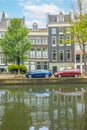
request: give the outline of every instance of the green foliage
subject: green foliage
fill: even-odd
[[[82,57],[83,57],[82,61],[84,62],[84,69],[85,75],[87,70],[86,59],[86,53],[87,39],[87,15],[85,11],[85,8],[83,8],[84,6],[84,1],[82,0],[76,0],[77,4],[77,8],[74,8],[78,10],[73,10],[74,12],[74,16],[75,18],[73,24],[73,29],[72,29],[74,36],[74,41],[75,39],[74,43],[79,43],[80,48],[82,52]],[[85,5],[87,3],[85,0]],[[77,12],[79,13],[76,13]]]
[[[16,18],[13,19],[12,20],[11,18],[10,23],[8,27],[4,37],[2,39],[1,37],[0,43],[3,53],[5,57],[6,61],[13,62],[17,62],[15,63],[20,64],[22,60],[23,61],[25,59],[25,55],[30,48],[31,47],[31,43],[28,38],[27,36],[28,32],[27,28],[22,24],[22,19]]]
[[[16,64],[12,64],[8,66],[8,68],[9,72],[14,73],[18,73],[18,65]],[[25,65],[21,64],[19,66],[20,70],[20,74],[21,72],[22,74],[27,72],[27,67]]]
[[[73,29],[75,40],[75,41],[80,42],[78,43],[82,45],[83,43],[87,43],[87,15],[85,15],[81,17],[78,19],[80,20],[73,23]]]

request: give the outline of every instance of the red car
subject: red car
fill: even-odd
[[[66,69],[63,71],[55,72],[54,75],[56,77],[77,77],[81,75],[81,71],[78,69]]]

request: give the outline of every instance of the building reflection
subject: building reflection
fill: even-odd
[[[29,126],[29,130],[86,130],[87,126],[86,127],[87,117],[87,90],[82,90],[84,89],[72,91],[54,90],[47,90],[49,89],[42,91],[36,91],[29,89],[30,90],[22,91],[17,91],[13,93],[5,90],[2,91],[1,89],[0,94],[0,126],[2,122],[1,123],[2,118],[5,113],[4,112],[5,107],[4,103],[9,102],[7,103],[23,102],[29,109],[30,110],[29,117],[31,117],[32,121],[31,125]]]

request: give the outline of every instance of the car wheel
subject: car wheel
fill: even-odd
[[[62,77],[60,74],[58,76],[59,78]]]
[[[49,75],[47,74],[46,73],[45,78],[49,78]]]
[[[75,73],[74,77],[78,77],[77,73],[76,75]]]
[[[32,78],[32,75],[27,76],[30,78]]]

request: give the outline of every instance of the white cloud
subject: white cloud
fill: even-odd
[[[38,21],[36,22],[40,25],[38,26],[44,26],[42,27],[46,26],[46,19],[47,13],[52,14],[58,14],[58,13],[60,10],[57,5],[56,5],[53,3],[49,2],[49,0],[47,1],[51,4],[45,4],[48,2],[41,3],[40,0],[18,0],[20,5],[20,7],[21,5],[23,9],[23,13],[26,19],[25,22],[26,20],[26,24],[29,28],[33,23],[31,22],[34,22]]]
[[[25,5],[24,9],[25,7],[25,11],[27,11],[31,12],[36,15],[37,13],[37,17],[39,14],[40,16],[46,14],[47,12],[52,13],[58,13],[59,10],[57,6],[52,4],[48,5],[46,4],[42,4],[44,5]]]

